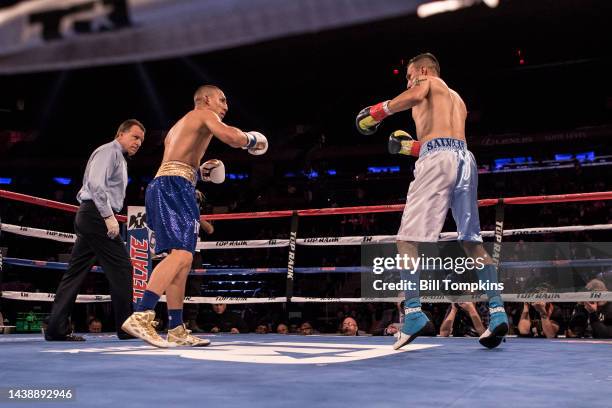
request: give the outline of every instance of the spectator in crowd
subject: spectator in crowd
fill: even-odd
[[[359,330],[358,324],[356,320],[352,317],[348,317],[343,320],[341,327],[341,334],[348,336],[363,336],[368,334],[365,331]]]
[[[382,333],[379,334],[382,335],[387,335],[392,336],[390,335],[395,335],[399,330],[398,326],[395,324],[392,323],[385,327]]]
[[[518,322],[518,335],[521,337],[538,337],[555,338],[560,333],[564,333],[564,321],[561,309],[556,305],[552,303],[542,302],[535,302],[531,303],[524,303]]]
[[[289,334],[289,330],[286,324],[282,323],[281,323],[277,325],[276,329],[276,333],[278,334],[282,334],[284,335]]]
[[[451,335],[455,337],[479,337],[485,330],[483,323],[474,303],[472,302],[467,302],[463,303],[452,303],[448,308],[443,322],[440,328],[439,336],[447,337]]]
[[[359,335],[359,331],[357,322],[354,318],[350,317],[348,317],[343,320],[341,327],[341,332],[343,335],[350,336],[355,336]]]
[[[267,334],[268,332],[268,326],[263,324],[261,324],[257,326],[255,332],[257,334]]]
[[[375,324],[373,326],[371,330],[371,334],[376,336],[381,335],[395,335],[399,330],[399,325],[403,320],[403,307],[404,301],[395,303],[393,307],[390,307],[383,310],[380,320]],[[400,292],[399,296],[403,296],[403,292]]]
[[[229,332],[234,334],[241,333],[248,333],[248,327],[242,318],[238,315],[227,310],[227,304],[213,304],[212,309],[213,313],[209,313],[205,317],[204,329],[208,332],[214,333],[223,332]]]
[[[89,333],[101,333],[102,331],[102,322],[97,318],[93,318],[89,321],[88,328]]]
[[[612,302],[580,302],[575,307],[573,311],[568,330],[568,337],[585,337],[590,334],[593,338],[612,338]],[[604,292],[608,290],[604,282],[598,279],[593,279],[586,284],[586,289],[592,291],[600,291]]]
[[[518,333],[517,322],[515,321],[515,317],[520,315],[523,308],[523,303],[509,302],[505,304],[506,313],[510,317],[512,317],[512,324],[509,325],[509,335],[517,335]]]
[[[372,335],[394,335],[398,330],[398,323],[402,314],[402,310],[401,303],[399,302],[392,308],[388,308],[383,310],[381,317],[377,324],[373,325],[371,332]]]
[[[314,330],[310,322],[303,322],[299,328],[298,333],[302,335],[310,335],[314,334]]]

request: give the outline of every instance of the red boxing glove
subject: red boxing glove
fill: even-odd
[[[358,113],[356,120],[356,125],[357,129],[361,134],[370,135],[375,133],[382,120],[392,114],[388,107],[389,100],[370,107],[365,108]]]
[[[388,105],[389,101],[385,101],[377,104],[370,107],[370,112],[369,112],[373,119],[379,122],[380,122],[392,114],[388,107]]]

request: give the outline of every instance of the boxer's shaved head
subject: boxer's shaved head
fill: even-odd
[[[196,106],[204,101],[205,96],[211,97],[217,93],[222,92],[220,88],[214,85],[203,85],[196,90],[194,94],[194,103]]]
[[[220,88],[214,85],[202,85],[194,92],[194,105],[196,109],[207,109],[216,113],[220,119],[223,119],[228,110],[227,101],[226,96]]]
[[[437,76],[440,76],[440,67],[439,63],[437,59],[433,54],[429,53],[423,53],[416,56],[410,60],[408,65],[414,65],[415,69],[425,68],[429,71],[433,71]]]

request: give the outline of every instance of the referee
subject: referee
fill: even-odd
[[[132,314],[132,267],[124,244],[119,234],[119,225],[114,213],[119,212],[123,206],[128,179],[126,156],[133,156],[139,149],[144,139],[145,128],[138,120],[130,119],[123,122],[119,127],[114,140],[97,148],[90,157],[85,170],[82,187],[77,196],[80,206],[75,218],[74,226],[77,238],[71,254],[68,270],[63,276],[57,290],[44,339],[51,341],[84,341],[83,337],[72,334],[69,318],[82,282],[93,265],[97,262],[102,266],[109,282],[116,327],[119,338],[132,338],[121,330],[120,325]]]

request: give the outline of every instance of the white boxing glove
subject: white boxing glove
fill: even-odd
[[[217,159],[212,159],[203,163],[200,167],[201,178],[205,182],[211,182],[215,184],[219,184],[224,182],[225,178],[225,168],[223,162]]]
[[[254,131],[245,132],[248,141],[246,146],[243,147],[243,149],[248,149],[248,153],[255,155],[263,155],[268,149],[268,142],[265,136],[258,132]]]

